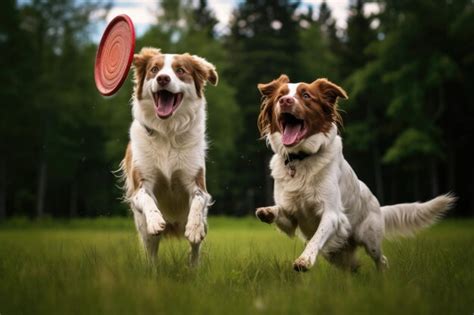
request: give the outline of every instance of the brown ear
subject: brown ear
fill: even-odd
[[[146,75],[146,71],[147,65],[150,59],[154,56],[160,54],[160,49],[152,48],[148,47],[144,47],[138,54],[134,54],[133,60],[134,80],[135,85],[134,89],[136,97],[141,100],[142,96],[142,92],[144,80]]]
[[[322,78],[323,79],[318,79],[314,81],[311,85],[315,88],[320,96],[321,96],[322,100],[330,104],[336,104],[338,96],[339,97],[344,99],[348,99],[347,93],[342,88],[326,79]]]
[[[218,75],[215,66],[203,58],[196,55],[191,56],[192,66],[194,69],[194,78],[196,90],[198,97],[201,97],[206,81],[210,83],[215,86],[218,84]],[[187,53],[186,55],[190,56]]]
[[[289,79],[287,75],[283,74],[278,78],[268,83],[258,83],[257,87],[262,95],[262,96],[267,97],[268,97],[276,91],[281,84],[288,83]]]
[[[209,73],[208,80],[212,85],[216,86],[218,83],[218,75],[215,69],[216,68],[213,68],[209,70]]]
[[[209,82],[213,85],[216,86],[218,82],[218,74],[217,74],[215,66],[209,62],[205,59],[196,55],[191,56],[194,60],[194,61],[198,63],[203,70],[203,76],[205,80]]]
[[[268,83],[261,83],[257,85],[257,87],[262,95],[262,101],[258,118],[257,123],[258,128],[261,136],[263,137],[271,132],[272,117],[273,113],[274,101],[272,96],[278,89],[281,85],[289,82],[288,75],[282,74],[279,78],[272,81]]]

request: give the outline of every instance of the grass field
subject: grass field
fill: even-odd
[[[141,252],[130,218],[88,220],[28,222],[19,220],[0,225],[0,314],[233,314],[474,314],[474,220],[448,220],[420,234],[415,238],[384,242],[384,250],[391,268],[384,273],[378,273],[365,253],[361,251],[362,266],[358,274],[348,274],[336,269],[320,259],[312,271],[302,274],[292,271],[292,262],[304,247],[299,240],[289,238],[252,218],[240,219],[210,218],[210,230],[203,249],[201,266],[194,270],[187,267],[187,245],[185,241],[169,240],[162,242],[158,266],[153,267],[147,264]]]

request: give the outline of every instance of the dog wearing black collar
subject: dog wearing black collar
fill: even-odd
[[[363,246],[378,268],[383,269],[388,267],[387,258],[382,254],[381,243],[386,233],[408,235],[435,222],[439,217],[453,206],[456,198],[449,194],[443,195],[424,203],[401,204],[381,207],[377,199],[363,182],[359,180],[342,154],[342,142],[337,125],[341,123],[337,107],[338,98],[347,99],[347,94],[342,88],[326,79],[318,79],[310,83],[290,83],[287,75],[282,75],[277,79],[265,84],[259,84],[258,88],[262,95],[262,101],[258,124],[262,137],[266,139],[274,153],[270,163],[271,174],[275,182],[274,189],[275,205],[256,209],[256,215],[261,221],[274,224],[287,235],[292,236],[297,232],[307,244],[301,256],[294,261],[293,268],[298,271],[306,271],[314,265],[319,252],[330,262],[344,269],[356,270],[359,265],[355,254],[358,246]]]

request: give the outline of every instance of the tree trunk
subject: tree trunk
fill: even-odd
[[[375,143],[373,151],[374,168],[374,172],[376,189],[376,195],[378,199],[380,204],[383,205],[385,201],[384,198],[384,190],[382,176],[382,171],[381,167],[380,154],[378,146]]]
[[[36,216],[39,218],[43,216],[44,216],[44,203],[46,190],[47,180],[47,163],[45,158],[42,158],[39,167],[38,183],[37,192],[36,212]]]
[[[70,204],[69,211],[69,215],[72,219],[73,218],[78,216],[78,186],[77,179],[74,179],[71,186]]]
[[[7,175],[6,160],[4,156],[1,156],[0,159],[0,221],[6,219],[6,177]]]
[[[414,188],[413,186],[414,192],[414,199],[417,201],[421,200],[420,195],[420,173],[418,168],[414,170]]]
[[[455,147],[452,145],[448,144],[447,161],[448,165],[447,166],[447,175],[448,189],[452,191],[455,191],[455,178],[456,168],[455,166],[456,162],[455,151]]]
[[[437,162],[435,158],[434,157],[431,161],[431,166],[430,164],[431,172],[431,191],[432,197],[439,195],[439,190],[438,171],[438,166]]]
[[[398,189],[399,181],[397,181],[397,178],[394,173],[395,173],[393,166],[390,171],[391,176],[390,187],[390,198],[389,203],[392,204],[398,203]]]

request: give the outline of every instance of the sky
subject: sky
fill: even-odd
[[[142,35],[150,25],[156,23],[156,7],[158,1],[154,0],[114,0],[113,3],[114,4],[107,17],[107,23],[119,14],[125,14],[129,15],[135,25],[137,36]],[[243,0],[208,0],[208,5],[214,12],[219,22],[215,29],[219,33],[225,33],[232,11]],[[345,28],[348,14],[349,0],[326,0],[327,4],[331,8],[333,16],[337,20],[337,25],[341,28]],[[323,0],[303,0],[301,7],[314,6],[316,10]],[[368,4],[366,7],[366,13],[371,13],[377,10],[377,4]],[[102,27],[105,29],[105,25]]]

